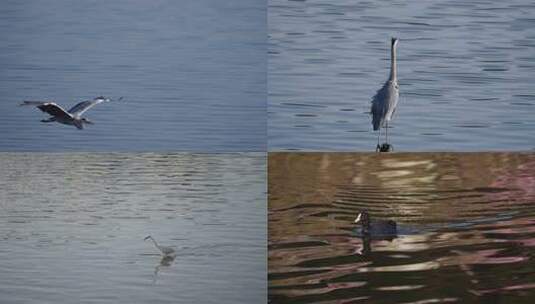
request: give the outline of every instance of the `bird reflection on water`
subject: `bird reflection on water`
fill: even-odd
[[[162,257],[158,265],[155,267],[153,280],[153,284],[156,283],[157,277],[159,272],[162,267],[167,267],[171,266],[176,257],[176,252],[174,248],[167,246],[163,246],[159,245],[153,237],[149,235],[149,236],[145,237],[145,241],[149,239],[153,242],[154,246],[160,251]]]
[[[159,271],[160,273],[161,268],[166,268],[171,266],[174,261],[176,257],[177,256],[162,256],[161,260],[155,268],[153,278],[153,284],[155,284],[157,280],[158,276]]]

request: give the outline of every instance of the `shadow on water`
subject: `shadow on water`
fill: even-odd
[[[272,303],[440,303],[445,302],[468,303],[529,303],[535,295],[535,265],[533,261],[535,238],[535,154],[521,153],[418,153],[407,154],[295,153],[271,153],[269,157],[269,275],[269,298]],[[395,233],[383,238],[373,233],[373,220],[384,223],[388,220],[395,221],[397,229]],[[371,233],[363,235],[361,226],[354,221],[361,210],[368,210],[372,223]]]

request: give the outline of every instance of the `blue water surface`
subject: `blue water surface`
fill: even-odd
[[[398,37],[398,72],[400,99],[389,133],[389,139],[397,151],[444,151],[535,150],[535,87],[532,82],[535,74],[535,3],[529,0],[501,1],[397,1],[310,0],[304,1],[270,0],[269,5],[268,125],[269,151],[375,151],[378,133],[372,131],[369,102],[387,79],[390,65],[390,37]]]
[[[0,7],[1,44],[0,51],[0,151],[198,151],[264,151],[266,144],[266,3],[261,0],[242,0],[220,1],[216,0],[148,1],[127,0],[111,1],[3,1]],[[17,106],[23,100],[53,100],[67,108],[80,101],[90,99],[100,95],[115,97],[124,96],[124,101],[99,105],[87,112],[86,116],[96,123],[81,131],[71,126],[55,124],[44,124],[39,121],[47,116],[36,109]]]

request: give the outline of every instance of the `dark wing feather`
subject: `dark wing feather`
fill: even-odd
[[[20,105],[34,105],[42,111],[49,114],[54,117],[68,119],[73,117],[62,108],[60,106],[53,102],[49,102],[43,101],[45,102],[37,101],[25,101]]]
[[[20,106],[24,106],[29,105],[36,106],[48,103],[55,103],[52,101],[23,101],[20,105]]]
[[[40,110],[49,114],[55,117],[61,118],[65,118],[68,119],[73,117],[62,108],[56,104],[54,103],[46,103],[41,105],[37,106]]]

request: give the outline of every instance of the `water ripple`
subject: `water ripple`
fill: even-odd
[[[369,111],[371,97],[387,78],[389,65],[389,37],[399,36],[398,60],[400,91],[400,103],[390,133],[397,151],[448,151],[527,150],[533,149],[533,142],[526,139],[535,137],[535,119],[528,107],[533,105],[535,90],[531,82],[535,69],[535,58],[532,51],[535,41],[535,37],[531,32],[534,22],[535,6],[524,0],[516,0],[503,3],[472,1],[443,2],[435,0],[423,3],[416,1],[396,1],[385,3],[366,1],[358,3],[346,0],[331,2],[323,0],[303,1],[271,0],[269,4],[268,104],[269,120],[268,149],[272,151],[298,150],[305,151],[374,151],[377,133],[371,130],[371,121],[368,115],[354,115]],[[298,105],[312,103],[322,107],[313,112],[316,117],[307,121],[308,128],[301,128],[294,118],[302,114],[309,114],[310,110]],[[355,113],[330,110],[331,106],[340,109],[355,109]]]
[[[351,303],[359,299],[365,302],[384,303],[476,302],[485,300],[488,295],[499,294],[514,302],[533,297],[533,255],[535,248],[535,180],[533,174],[535,167],[535,155],[526,153],[431,153],[390,155],[338,153],[307,153],[303,154],[271,153],[269,161],[269,297],[272,303]],[[364,237],[354,222],[356,215],[362,210],[368,210],[374,220],[388,219],[397,222],[397,234],[390,238]]]

